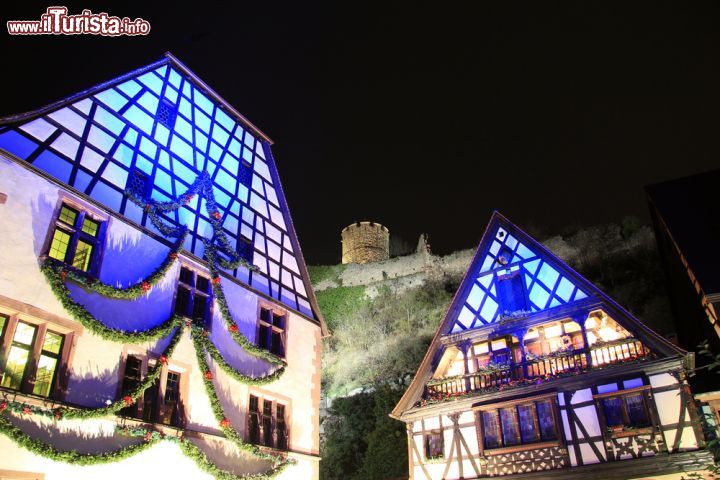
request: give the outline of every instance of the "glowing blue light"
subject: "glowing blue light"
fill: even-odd
[[[123,108],[128,102],[127,98],[117,91],[113,89],[109,89],[95,95],[95,98],[101,101],[108,107],[116,112]]]
[[[229,138],[229,133],[222,128],[216,125],[212,132],[212,138],[220,144],[224,146],[227,142]]]
[[[128,81],[121,84],[117,87],[128,96],[131,98],[135,97],[135,96],[142,88],[140,84],[133,80]]]
[[[193,163],[193,149],[191,145],[186,142],[176,134],[173,134],[170,149],[174,153],[187,162]]]
[[[202,93],[196,88],[194,88],[194,96],[193,98],[196,105],[203,109],[206,113],[211,114],[213,113],[214,107],[213,103]]]
[[[34,166],[52,175],[62,181],[68,183],[72,169],[72,165],[60,157],[51,152],[46,150],[37,157],[33,163]]]
[[[37,148],[37,144],[14,131],[8,131],[0,135],[0,147],[23,159],[29,155]]]
[[[159,101],[158,97],[157,97],[150,92],[145,92],[142,96],[138,101],[138,104],[145,108],[149,112],[154,114],[157,110]]]
[[[142,111],[134,105],[133,105],[122,115],[130,122],[141,130],[150,135],[152,134],[153,120],[149,115]]]
[[[161,93],[163,83],[162,79],[152,72],[149,72],[141,76],[137,79],[153,91],[159,96]]]
[[[125,126],[125,123],[113,114],[110,113],[101,107],[97,107],[94,117],[94,121],[95,121],[109,130],[117,136],[120,134]]]

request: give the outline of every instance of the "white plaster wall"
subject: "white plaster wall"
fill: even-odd
[[[52,292],[39,268],[38,256],[42,253],[59,198],[59,188],[24,168],[0,156],[0,191],[8,195],[6,204],[0,206],[0,249],[3,265],[0,271],[0,294],[70,320],[70,318]],[[279,381],[255,390],[289,405],[291,449],[313,454],[319,453],[320,328],[291,311],[288,316],[287,371]],[[169,478],[185,478],[192,471],[192,478],[210,478],[201,473],[172,446],[158,446],[146,453],[125,461],[119,466],[77,468],[38,459],[9,447],[5,436],[0,436],[0,468],[46,472],[47,478],[110,479],[140,475],[141,479],[157,465],[163,465],[163,475]],[[75,347],[66,401],[89,406],[101,406],[109,399],[115,399],[120,379],[119,365],[124,347],[122,343],[105,341],[86,330],[78,339]],[[103,281],[125,285],[134,283],[155,269],[166,256],[169,249],[119,219],[110,217],[100,275]],[[137,301],[112,300],[87,292],[69,283],[73,297],[104,323],[126,329],[147,329],[164,321],[171,313],[173,296],[179,268],[176,264],[150,293]],[[188,397],[183,399],[188,418],[188,428],[217,433],[218,426],[212,412],[189,334],[186,329],[170,361],[178,370],[190,372]],[[235,428],[244,433],[249,389],[216,369],[209,361],[216,376],[215,385],[227,414]],[[268,371],[268,364],[247,355],[230,338],[215,306],[213,340],[230,363],[247,374],[262,374]],[[234,318],[243,333],[253,340],[258,300],[257,295],[227,280],[223,285]],[[317,478],[318,466],[315,460],[301,460],[298,466],[288,469],[280,478]],[[164,351],[168,338],[132,347],[157,354]]]
[[[660,424],[665,425],[677,423],[680,415],[681,399],[678,389],[665,392],[653,393],[653,396],[659,416]],[[653,388],[657,388],[678,385],[678,380],[673,376],[667,373],[649,376],[650,383]],[[675,428],[664,431],[665,440],[668,450],[672,452],[678,432],[678,428]],[[681,449],[683,442],[689,441],[685,438],[690,436],[683,433],[683,438],[681,438]],[[694,441],[694,433],[687,432],[692,435]]]

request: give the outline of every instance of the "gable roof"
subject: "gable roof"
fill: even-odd
[[[442,338],[448,335],[458,335],[478,329],[493,331],[503,328],[503,320],[521,316],[559,318],[571,316],[574,308],[587,310],[601,307],[609,311],[615,320],[655,352],[668,357],[687,353],[653,331],[543,246],[495,210],[492,215],[469,267],[409,387],[394,409],[391,415],[397,419],[419,399],[442,351]],[[518,275],[529,302],[525,311],[500,312],[498,277]],[[488,301],[492,301],[490,308],[485,306]]]
[[[160,201],[176,200],[204,172],[210,174],[225,232],[239,249],[244,237],[254,245],[253,262],[261,270],[256,273],[243,268],[225,272],[303,315],[320,323],[324,336],[328,331],[316,301],[270,147],[272,141],[169,52],[158,61],[34,111],[0,119],[0,148],[12,157],[35,168],[152,231],[156,231],[140,208],[128,201],[124,194],[133,171],[141,172],[151,180],[151,198]],[[163,218],[169,222],[188,225],[190,233],[184,249],[199,257],[203,256],[203,234],[211,233],[206,211],[197,199]]]

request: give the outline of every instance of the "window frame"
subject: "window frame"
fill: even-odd
[[[439,428],[423,432],[423,452],[425,461],[430,461],[437,460],[445,458],[444,430]],[[439,447],[440,453],[436,455],[430,455],[430,438],[436,435],[439,439]]]
[[[123,409],[116,414],[118,415],[150,423],[166,426],[172,428],[184,428],[188,420],[185,404],[189,399],[189,376],[192,371],[190,365],[169,358],[167,363],[162,365],[162,370],[158,379],[145,390],[132,407],[131,413]],[[129,356],[140,360],[140,383],[146,378],[150,369],[155,367],[160,360],[160,356],[141,351],[134,347],[125,347],[122,355],[121,364],[118,374],[117,398],[122,399],[126,393],[123,387]],[[178,398],[175,404],[178,406],[177,422],[173,423],[173,416],[171,412],[169,423],[164,422],[166,414],[166,397],[169,374],[179,375],[178,388]],[[147,396],[148,392],[153,392],[152,398]]]
[[[248,398],[246,420],[246,431],[245,438],[247,442],[258,446],[262,448],[267,448],[280,451],[289,451],[291,443],[291,413],[291,404],[289,399],[285,399],[279,400],[273,396],[266,396],[258,392],[250,392]],[[270,420],[270,427],[272,431],[272,445],[268,445],[266,441],[265,422],[268,417]],[[279,430],[277,425],[280,423],[284,424],[285,429],[284,434],[283,448],[280,448],[280,444],[278,434]],[[278,422],[278,406],[282,407],[284,416],[282,422]],[[252,423],[254,417],[257,427],[257,439],[253,432]],[[265,404],[270,404],[270,415],[266,415],[265,410]],[[256,403],[256,409],[252,410],[253,398]]]
[[[64,400],[67,389],[68,376],[74,352],[75,338],[83,333],[83,327],[53,314],[8,298],[0,296],[0,315],[6,319],[0,335],[0,380],[4,375],[8,358],[18,323],[32,324],[36,329],[21,383],[19,388],[0,387],[0,390],[11,392],[20,395],[26,395],[38,398],[60,401]],[[43,347],[48,332],[61,336],[62,338],[48,394],[47,396],[39,395],[34,393],[40,358],[43,354],[47,354]]]
[[[57,207],[53,214],[53,218],[49,226],[43,251],[45,256],[61,263],[83,274],[94,277],[98,275],[104,250],[104,243],[109,217],[86,205],[81,204],[67,197],[59,198]],[[50,255],[57,230],[70,236],[63,260]],[[92,250],[85,270],[74,265],[78,250],[78,246],[80,242],[90,245]],[[62,208],[67,208],[76,213],[75,221],[71,224],[61,219]],[[97,224],[97,230],[94,236],[82,230],[86,219]]]
[[[285,361],[287,355],[288,321],[289,318],[287,310],[279,308],[268,303],[263,302],[259,302],[257,318],[255,341],[255,345],[266,351]],[[282,353],[273,352],[273,334],[280,334]],[[267,342],[266,346],[262,346],[261,337],[262,328],[268,329],[265,340]],[[282,326],[277,326],[273,320],[277,317],[282,318]],[[268,311],[270,316],[269,321],[263,319],[263,311]]]
[[[527,450],[551,447],[561,447],[565,444],[564,433],[560,424],[560,416],[556,392],[539,396],[475,407],[475,424],[480,455],[495,455]],[[536,431],[536,440],[529,442],[523,441],[522,432],[519,422],[519,406],[532,405],[533,420]],[[514,425],[519,443],[506,445],[500,417],[500,410],[513,408]],[[550,402],[555,438],[551,439],[543,438],[537,405],[545,402]],[[493,414],[497,425],[496,430],[499,446],[486,448],[483,414]]]
[[[651,433],[658,428],[658,424],[654,403],[650,397],[652,388],[651,385],[641,385],[643,386],[592,395],[595,400],[596,412],[601,424],[602,435],[605,439],[618,438],[643,434]],[[642,403],[648,424],[643,426],[633,426],[630,421],[627,404],[624,398],[636,395],[640,395],[642,399]],[[608,425],[604,405],[604,401],[612,398],[619,398],[623,420],[623,424],[612,426]]]
[[[173,303],[173,312],[191,320],[192,322],[205,328],[210,329],[212,323],[213,313],[213,299],[211,281],[211,276],[199,271],[188,264],[182,263],[178,275]],[[205,298],[204,318],[200,321],[195,316],[195,301],[196,295]],[[185,312],[177,312],[178,302],[180,296],[180,288],[189,292],[189,297]],[[186,283],[183,279],[183,269],[192,273],[192,284]],[[198,286],[198,278],[204,279],[207,283],[207,291],[202,291]]]

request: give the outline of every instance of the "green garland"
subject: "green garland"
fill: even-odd
[[[209,366],[205,358],[204,351],[196,348],[195,350],[200,371],[204,372],[203,381],[207,395],[208,395],[213,413],[221,428],[226,437],[236,444],[238,448],[247,453],[260,459],[272,461],[276,463],[283,460],[282,456],[263,452],[258,446],[244,442],[241,436],[233,426],[229,422],[226,417],[213,383],[213,376],[210,371]],[[195,329],[190,331],[193,337],[198,336],[203,336],[202,329]]]
[[[128,332],[108,327],[98,320],[83,306],[72,299],[69,289],[65,285],[61,273],[64,267],[60,262],[46,260],[41,268],[52,290],[67,312],[77,321],[93,333],[107,340],[129,343],[141,343],[167,336],[174,327],[181,324],[182,318],[177,315],[173,315],[161,324],[148,330]]]
[[[160,432],[147,429],[143,427],[136,427],[132,428],[117,426],[117,431],[126,436],[143,438],[147,441],[167,441],[179,445],[184,454],[189,458],[193,460],[200,469],[220,480],[269,480],[274,478],[294,461],[285,458],[279,463],[269,472],[258,474],[237,475],[220,469],[208,459],[205,453],[196,445],[188,440],[184,437],[168,436]]]
[[[284,361],[270,352],[257,346],[250,342],[244,334],[240,332],[232,318],[224,292],[219,281],[219,272],[215,266],[212,255],[208,256],[207,246],[206,248],[206,255],[209,259],[209,267],[211,275],[213,279],[211,283],[214,296],[219,308],[222,317],[233,339],[242,347],[244,351],[253,356],[265,360],[274,365],[280,366],[284,366]]]
[[[133,285],[124,288],[104,283],[89,276],[84,272],[77,270],[51,258],[46,259],[45,262],[50,262],[54,263],[55,270],[61,268],[60,273],[61,279],[69,279],[80,285],[87,290],[93,291],[109,298],[131,300],[137,299],[148,292],[150,288],[162,280],[176,260],[189,230],[185,229],[183,234],[179,238],[165,259],[158,268],[142,280]]]
[[[159,362],[151,369],[143,380],[134,390],[124,393],[122,398],[106,406],[95,408],[75,408],[59,407],[51,409],[27,404],[15,401],[3,400],[0,404],[0,413],[7,411],[18,416],[25,415],[36,415],[58,420],[65,419],[85,419],[101,417],[116,413],[122,409],[134,404],[140,397],[161,375],[163,366],[172,355],[182,335],[182,328],[178,327],[161,357]]]
[[[214,236],[219,246],[213,246],[214,251],[219,251],[226,255],[228,259],[220,257],[216,259],[218,265],[222,268],[233,269],[244,266],[252,270],[258,269],[249,263],[238,254],[230,243],[222,228],[222,215],[214,196],[211,176],[207,171],[203,171],[188,188],[185,193],[181,194],[177,201],[159,202],[151,198],[142,198],[132,191],[125,191],[125,195],[135,204],[142,207],[147,214],[153,224],[164,236],[179,237],[185,227],[173,227],[168,225],[158,216],[158,212],[167,213],[177,211],[184,205],[190,203],[194,196],[202,194],[205,200],[205,208],[210,223],[213,228]]]
[[[0,432],[12,440],[15,444],[37,455],[56,461],[73,464],[82,465],[92,465],[103,464],[121,461],[145,450],[157,442],[152,439],[149,441],[128,446],[115,451],[102,453],[80,453],[75,450],[61,451],[49,445],[38,440],[33,439],[6,419],[0,416]]]
[[[217,365],[230,376],[241,383],[249,385],[265,385],[273,382],[279,379],[283,374],[285,370],[284,365],[277,369],[273,373],[259,377],[253,377],[243,374],[228,363],[207,335],[207,332],[197,327],[193,327],[193,333],[192,338],[196,351],[203,352],[207,352]]]

